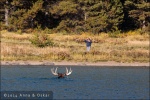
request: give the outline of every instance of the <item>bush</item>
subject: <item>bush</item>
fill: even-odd
[[[50,46],[54,46],[54,44],[50,38],[48,37],[49,36],[43,33],[35,33],[34,35],[30,40],[31,43],[38,47],[43,47]]]
[[[119,37],[121,33],[121,31],[120,30],[116,30],[116,31],[109,32],[109,36],[113,38],[119,38]]]
[[[17,30],[16,34],[17,33],[18,34],[22,34],[22,30],[21,29]]]
[[[44,30],[44,33],[48,34],[52,34],[52,30],[47,28]]]
[[[69,53],[67,52],[66,52],[60,51],[62,52],[58,52],[57,55],[59,60],[63,60],[68,59],[68,60],[72,58],[71,57]]]

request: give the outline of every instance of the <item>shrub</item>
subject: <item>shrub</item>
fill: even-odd
[[[52,34],[52,30],[47,28],[44,30],[44,33],[48,34]]]
[[[120,33],[121,35],[121,31],[117,29],[115,31],[109,32],[109,36],[113,38],[118,38],[119,36]]]
[[[63,51],[57,53],[57,55],[59,60],[63,60],[68,59],[68,60],[72,58],[71,57],[69,53],[67,52],[61,52]]]
[[[17,33],[18,34],[22,34],[22,30],[21,29],[17,30],[16,34]]]
[[[54,46],[54,42],[52,42],[52,41],[48,36],[47,34],[41,33],[35,33],[34,35],[30,40],[31,43],[38,47],[43,47],[50,46]]]

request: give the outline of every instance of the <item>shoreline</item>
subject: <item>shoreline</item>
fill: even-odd
[[[136,67],[150,67],[149,65],[150,63],[141,63],[137,62],[129,63],[121,63],[112,61],[102,62],[95,62],[97,63],[89,62],[68,62],[64,61],[60,62],[44,61],[1,61],[1,65],[51,65],[55,66],[59,65],[66,66],[64,65],[68,66],[72,66],[70,65],[77,66],[101,66],[99,67],[106,66],[113,66],[111,67],[121,66]]]

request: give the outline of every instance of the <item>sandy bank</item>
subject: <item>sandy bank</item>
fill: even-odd
[[[137,67],[135,66],[139,67],[138,66],[140,67],[141,66],[150,67],[149,64],[150,66],[150,63],[137,63],[139,62],[131,63],[120,63],[111,61],[105,62],[98,62],[94,63],[88,62],[57,62],[43,61],[1,61],[1,65],[73,65],[88,66],[130,66]]]

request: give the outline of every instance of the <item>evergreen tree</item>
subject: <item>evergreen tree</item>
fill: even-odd
[[[79,25],[80,24],[79,20],[81,20],[81,18],[79,14],[79,10],[80,11],[78,8],[80,7],[75,3],[75,0],[63,0],[59,1],[56,3],[55,4],[51,9],[50,7],[50,11],[53,17],[57,19],[59,21],[58,24],[59,24],[56,29],[58,31],[62,31],[64,30],[68,32],[72,32],[75,31],[75,27]]]
[[[1,25],[4,24],[5,20],[4,21],[5,17],[5,5],[4,7],[5,3],[5,0],[1,0],[0,3],[0,20],[1,24],[0,22]]]
[[[123,18],[123,12],[121,2],[118,0],[110,0],[106,1],[92,0],[63,0],[58,2],[51,8],[50,12],[54,15],[57,16],[60,20],[59,26],[57,28],[58,30],[75,31],[87,31],[95,33],[98,33],[103,31],[107,32],[108,31],[114,31],[118,29],[120,23],[122,22]]]
[[[121,3],[120,0],[106,0],[108,1],[103,0],[99,1],[101,0],[79,0],[80,4],[80,5],[84,5],[82,9],[83,9],[85,20],[85,24],[86,30],[91,31],[93,33],[106,32],[110,31],[114,31],[118,30],[119,24],[122,23],[123,19],[123,8]]]
[[[140,28],[145,29],[143,28],[147,27],[150,22],[150,7],[149,5],[150,1],[148,0],[0,0],[0,18],[1,24],[7,26],[9,30],[25,30],[31,28],[33,29],[38,27],[41,26],[42,30],[46,28],[56,30],[56,31],[79,32],[83,31],[86,32],[98,33],[103,32],[116,31],[122,29],[122,30],[129,29],[136,29]]]
[[[11,12],[10,21],[11,25],[14,25],[10,27],[13,28],[15,30],[21,29],[22,30],[28,28],[33,28],[32,25],[37,23],[34,21],[33,23],[33,21],[37,14],[42,8],[43,1],[41,0],[35,0],[37,1],[33,0],[34,1],[30,0],[32,1],[22,0],[15,0],[12,2],[11,3],[13,7],[13,11]]]
[[[127,18],[131,20],[130,21],[132,21],[132,23],[130,22],[131,24],[130,26],[137,29],[138,28],[143,28],[149,25],[147,24],[150,23],[150,14],[149,10],[150,12],[150,7],[149,5],[150,1],[146,0],[126,0],[125,3],[125,9],[128,15],[126,16],[130,18]],[[129,20],[126,20],[126,21],[127,22]]]
[[[9,4],[13,1],[11,0],[1,0],[0,3],[0,20],[2,25],[4,25],[8,27],[9,25],[9,19],[8,21],[10,13],[11,8],[10,10],[11,4]]]

